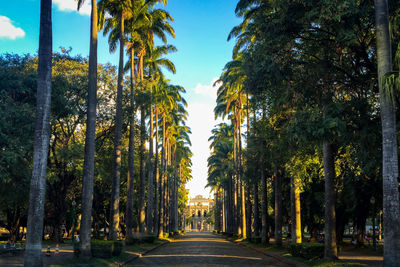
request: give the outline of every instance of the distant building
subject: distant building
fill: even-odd
[[[186,226],[186,230],[209,231],[213,230],[213,226],[207,222],[209,212],[213,208],[214,202],[211,198],[205,198],[201,195],[197,195],[197,196],[189,200],[189,204],[187,207],[187,214],[191,217],[187,222]]]

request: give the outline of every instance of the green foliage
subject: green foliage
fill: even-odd
[[[96,240],[92,240],[91,243],[91,249],[92,255],[93,257],[102,258],[111,258],[111,257],[120,255],[122,251],[123,246],[121,241],[112,241]]]
[[[301,257],[306,259],[310,259],[321,258],[324,256],[324,245],[320,243],[302,243],[298,244],[290,244],[287,246],[287,250],[295,257]]]

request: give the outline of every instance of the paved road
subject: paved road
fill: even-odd
[[[161,247],[131,262],[128,266],[240,266],[244,267],[249,266],[289,266],[280,262],[275,259],[249,249],[230,242],[218,236],[208,233],[204,233],[192,232],[187,234],[183,237]]]

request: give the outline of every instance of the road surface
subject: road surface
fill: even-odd
[[[165,245],[129,263],[128,266],[240,266],[244,267],[249,266],[289,266],[289,265],[279,262],[276,259],[230,242],[221,237],[210,233],[198,232],[190,232],[181,238]]]

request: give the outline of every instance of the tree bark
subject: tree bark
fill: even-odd
[[[275,227],[274,231],[275,243],[276,245],[281,246],[282,244],[282,184],[280,172],[278,168],[277,168],[275,172],[275,210],[274,208],[275,214]]]
[[[246,188],[246,205],[245,209],[246,211],[246,237],[248,240],[251,236],[251,217],[252,213],[251,194],[251,184],[249,183]]]
[[[295,193],[295,183],[294,178],[295,177],[291,176],[290,191],[290,206],[291,228],[290,227],[291,239],[292,243],[297,243],[296,230],[296,205],[294,191]]]
[[[172,232],[178,232],[178,211],[177,206],[178,208],[177,201],[177,188],[178,182],[177,167],[176,150],[174,153],[174,175],[172,189],[172,202],[173,202],[172,206],[172,210],[171,214],[172,220],[171,219],[172,225]]]
[[[240,189],[240,219],[242,231],[242,237],[247,237],[247,231],[246,210],[245,189],[243,178],[243,172],[242,155],[242,151],[241,132],[241,128],[239,123],[238,128],[238,170],[239,176],[240,185],[239,183]]]
[[[253,193],[254,197],[253,206],[254,221],[253,219],[254,236],[258,237],[260,234],[260,225],[259,206],[259,198],[258,193],[259,195],[258,188],[258,183],[256,180],[253,185]]]
[[[294,243],[302,243],[302,235],[301,216],[300,195],[300,189],[298,183],[294,177],[292,175],[291,180],[290,190],[291,208],[291,219],[292,223],[291,227],[292,241]]]
[[[378,76],[380,96],[382,131],[382,156],[383,160],[382,164],[383,184],[383,209],[384,253],[384,259],[383,266],[400,266],[400,209],[398,185],[398,163],[396,131],[396,117],[394,101],[385,91],[385,75],[392,71],[392,66],[391,43],[389,30],[388,0],[375,0],[376,35],[377,43]]]
[[[126,222],[127,242],[128,244],[133,242],[133,227],[134,219],[133,215],[134,209],[134,155],[135,145],[134,141],[135,129],[135,115],[136,111],[135,107],[134,98],[135,91],[134,90],[134,51],[131,47],[130,56],[130,104],[131,112],[129,120],[129,132],[128,155],[128,166],[127,189],[127,195],[126,218]]]
[[[145,147],[145,113],[144,106],[142,106],[141,109],[141,116],[140,137],[140,175],[139,196],[139,232],[144,234],[145,230],[145,160],[144,155]]]
[[[155,206],[154,215],[154,231],[157,235],[159,231],[159,217],[160,219],[159,212],[159,204],[160,196],[159,198],[160,193],[159,186],[160,188],[159,170],[158,166],[159,166],[158,143],[159,145],[158,118],[158,112],[156,109],[155,116],[155,124],[156,134],[155,155],[155,162],[154,166],[155,180],[155,203],[154,208]]]
[[[45,193],[46,185],[46,172],[50,132],[50,120],[52,69],[52,0],[41,0],[40,11],[39,59],[38,68],[36,114],[34,140],[34,147],[32,177],[30,187],[28,216],[27,229],[27,237],[25,251],[24,266],[42,266],[43,264],[41,255],[44,212]]]
[[[325,242],[324,259],[335,260],[337,259],[336,229],[335,199],[335,194],[334,181],[336,174],[335,175],[334,157],[334,153],[332,145],[325,141],[323,143],[323,156],[325,180],[325,230],[324,228],[325,236]]]
[[[154,191],[153,186],[153,177],[154,173],[153,166],[153,141],[154,137],[153,132],[154,131],[153,126],[153,106],[151,102],[150,107],[150,121],[149,148],[148,170],[148,193],[147,214],[146,216],[147,220],[147,231],[151,233],[153,232],[153,195]],[[152,92],[149,93],[152,94]]]
[[[118,73],[117,96],[116,104],[115,127],[114,152],[113,174],[112,191],[112,197],[110,205],[110,217],[111,225],[109,233],[109,240],[117,240],[117,238],[119,227],[119,213],[120,191],[121,160],[121,150],[122,146],[121,142],[122,132],[122,122],[123,118],[122,107],[122,98],[124,67],[124,18],[121,11],[120,18],[120,35],[119,39],[120,45],[119,66]]]
[[[166,128],[165,130],[166,124],[165,126],[166,122],[165,113],[163,113],[162,120],[163,118],[162,133],[162,137],[161,168],[161,176],[159,193],[160,195],[160,202],[159,207],[160,205],[159,212],[159,227],[158,236],[159,238],[163,237],[164,223],[164,204],[165,200],[164,195],[164,182],[165,168],[166,170],[165,163],[165,136]]]
[[[267,224],[268,218],[268,212],[267,193],[267,186],[264,168],[262,163],[261,170],[261,180],[262,200],[262,228],[261,239],[263,244],[267,244],[269,242],[268,231],[268,222]]]
[[[95,160],[95,142],[96,120],[97,90],[97,0],[92,0],[91,11],[90,45],[89,62],[89,73],[88,98],[86,132],[85,147],[83,184],[82,193],[82,210],[80,234],[81,238],[80,250],[83,258],[91,258],[91,249],[90,245],[91,237],[91,219],[92,215],[93,193],[94,170]]]

